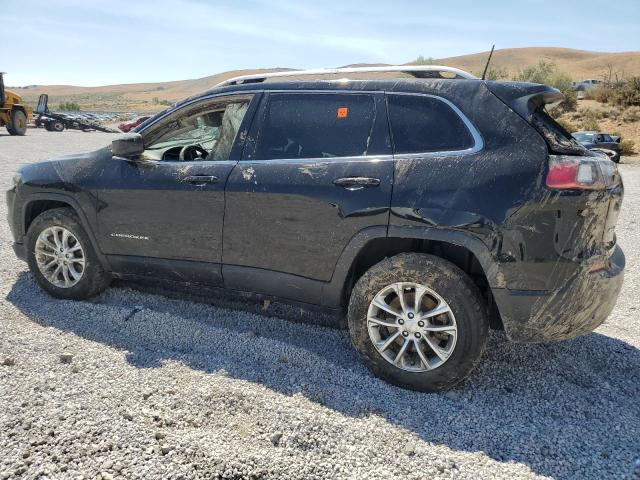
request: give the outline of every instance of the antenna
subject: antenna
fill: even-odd
[[[492,57],[493,51],[494,53],[495,44],[493,44],[489,56],[482,75],[482,80],[485,80],[486,73]]]

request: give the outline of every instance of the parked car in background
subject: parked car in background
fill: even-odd
[[[607,154],[611,159],[613,161],[617,163],[620,161],[620,137],[603,132],[591,131],[580,131],[572,134],[574,138],[586,148],[591,150],[594,149],[601,149],[613,151],[614,155]]]
[[[586,79],[580,81],[572,82],[574,90],[579,91],[583,91],[591,89],[596,87],[602,84],[603,82],[599,80],[591,79]]]
[[[130,121],[121,123],[118,127],[121,131],[126,133],[130,131],[144,122],[150,118],[150,116],[142,116]]]

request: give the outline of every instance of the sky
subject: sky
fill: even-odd
[[[109,0],[92,2],[88,0],[0,0],[0,71],[6,71],[5,84],[15,86],[38,84],[68,84],[85,86],[192,79],[224,71],[248,68],[288,67],[309,68],[333,67],[356,63],[405,63],[420,56],[440,58],[489,50],[494,42],[497,48],[551,46],[610,52],[640,50],[640,0],[595,1],[531,0],[422,1],[416,0],[325,0],[321,1],[249,0],[212,1],[200,0]]]

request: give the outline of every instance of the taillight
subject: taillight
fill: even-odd
[[[603,156],[584,157],[580,156],[550,155],[549,168],[546,180],[547,187],[555,189],[602,190],[619,183],[619,175],[615,163]]]

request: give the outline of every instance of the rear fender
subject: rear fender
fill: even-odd
[[[334,308],[341,306],[343,290],[352,266],[358,254],[370,240],[387,237],[408,239],[429,240],[447,243],[465,248],[471,252],[478,259],[491,288],[504,288],[504,282],[498,264],[492,258],[489,250],[482,241],[465,232],[442,228],[431,228],[404,226],[389,226],[388,230],[384,227],[371,227],[363,230],[353,237],[349,244],[344,249],[337,263],[331,281],[324,286],[322,292],[322,306]]]

